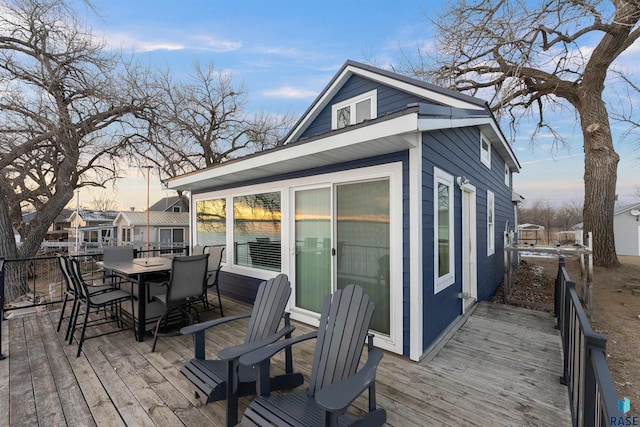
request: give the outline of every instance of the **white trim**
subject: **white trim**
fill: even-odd
[[[416,137],[418,141],[415,148],[409,150],[409,223],[410,235],[409,239],[410,247],[409,251],[410,263],[410,289],[409,293],[410,297],[409,306],[410,314],[409,326],[410,330],[409,357],[415,361],[419,361],[423,352],[423,317],[424,311],[423,302],[423,287],[422,283],[423,273],[423,224],[422,207],[423,203],[422,180],[422,151],[421,134],[418,133]]]
[[[480,150],[480,159],[482,163],[490,169],[491,169],[491,143],[487,137],[485,136],[483,132],[480,132],[480,142],[479,146]],[[486,151],[483,146],[483,141],[487,146]]]
[[[462,299],[462,313],[464,314],[471,303],[477,299],[477,237],[476,214],[477,216],[476,195],[476,187],[468,183],[463,183],[460,187],[462,191],[462,235],[462,292],[470,291],[468,297]],[[465,211],[469,216],[468,221],[465,221]],[[464,289],[467,284],[469,289]]]
[[[487,256],[493,255],[495,252],[495,195],[492,191],[488,190],[487,189]],[[490,211],[492,214],[491,218],[492,220],[490,223]]]
[[[434,166],[433,179],[433,198],[434,220],[433,226],[434,228],[434,293],[437,293],[452,285],[455,281],[455,227],[454,214],[455,210],[454,195],[454,180],[453,176]],[[439,217],[438,208],[438,198],[439,200],[438,187],[439,183],[445,185],[449,188],[448,195],[448,217],[449,225],[448,230],[449,234],[448,238],[449,242],[449,272],[442,276],[438,276],[439,252],[439,234],[438,221]]]
[[[333,130],[338,129],[337,122],[337,111],[347,107],[350,107],[350,121],[349,125],[357,124],[356,119],[356,104],[367,100],[371,100],[370,111],[370,115],[369,119],[373,119],[377,118],[377,90],[375,89],[370,91],[348,99],[344,101],[332,105],[331,114],[331,129]]]

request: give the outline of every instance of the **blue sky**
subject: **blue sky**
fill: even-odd
[[[432,15],[441,9],[441,2],[406,0],[395,2],[386,0],[260,1],[185,0],[181,1],[155,0],[95,0],[99,18],[79,3],[78,9],[96,33],[104,36],[112,46],[121,48],[126,52],[134,52],[137,60],[153,67],[170,68],[177,77],[187,75],[195,59],[204,64],[213,62],[218,70],[231,72],[237,85],[243,84],[248,93],[248,110],[300,116],[348,58],[384,67],[397,62],[402,50],[411,51],[418,45],[433,43],[425,15]],[[580,130],[573,114],[560,114],[552,120],[562,124],[561,131],[570,145],[554,151],[548,135],[542,134],[537,137],[533,148],[530,142],[532,126],[523,126],[513,148],[523,167],[521,173],[514,176],[514,189],[528,200],[546,200],[553,204],[583,201],[583,156]],[[621,157],[618,174],[618,193],[621,204],[635,201],[634,193],[640,185],[640,169],[638,137],[618,141],[621,133],[613,131],[616,148]],[[130,180],[118,184],[118,199],[121,209],[145,208],[146,181],[141,172],[132,171]],[[620,67],[640,63],[640,43],[636,43],[628,54],[621,58]],[[158,179],[151,176],[151,201],[173,194],[161,191]],[[81,203],[90,204],[94,194],[81,194]],[[635,70],[636,81],[640,81],[640,74]]]

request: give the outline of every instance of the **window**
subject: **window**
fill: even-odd
[[[185,243],[184,236],[184,228],[160,228],[159,231],[159,242],[161,247],[166,247],[181,246]]]
[[[226,207],[227,203],[225,198],[217,198],[219,199],[200,200],[195,203],[196,209],[196,227],[195,244],[203,246],[226,246],[226,231],[227,227],[226,220]],[[223,252],[223,261],[226,261],[227,252]]]
[[[495,250],[495,197],[493,192],[487,190],[487,256],[494,254]]]
[[[480,143],[480,156],[481,162],[489,168],[491,168],[491,145],[490,143],[483,134],[481,134]]]
[[[365,120],[372,119],[377,117],[377,91],[373,90],[357,97],[351,98],[345,101],[339,103],[332,106],[332,129],[338,129],[365,121]]]
[[[281,192],[276,192],[239,196],[233,197],[234,227],[234,263],[237,265],[275,271],[281,271]]]
[[[505,163],[504,170],[505,170],[505,174],[504,181],[506,186],[509,187],[510,187],[510,171],[509,167],[507,163]]]
[[[181,207],[179,206],[173,206],[172,208],[172,212],[181,212]]]
[[[122,228],[122,235],[121,240],[123,243],[127,242],[131,242],[131,228]]]
[[[454,244],[454,177],[434,167],[434,238],[435,244],[434,251],[435,255],[434,270],[434,288],[436,293],[444,289],[455,282],[455,271],[454,255],[455,251]]]

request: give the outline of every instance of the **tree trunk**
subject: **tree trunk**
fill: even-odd
[[[619,265],[615,247],[613,224],[617,175],[617,167],[619,156],[614,149],[608,115],[605,104],[595,91],[585,90],[586,96],[583,100],[580,116],[584,142],[584,172],[585,194],[583,215],[584,221],[584,232],[592,232],[594,264],[605,267],[615,267]]]

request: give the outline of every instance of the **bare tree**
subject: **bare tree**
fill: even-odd
[[[442,54],[434,59],[436,66],[429,69],[424,66],[433,62],[426,60],[424,54],[418,59],[410,59],[402,65],[415,74],[472,94],[489,95],[492,110],[510,118],[513,125],[517,125],[519,118],[529,115],[537,118],[538,128],[552,131],[560,139],[560,135],[553,121],[554,107],[566,108],[567,102],[578,115],[583,136],[585,196],[584,211],[584,229],[594,234],[594,259],[597,264],[611,267],[619,264],[615,250],[613,230],[613,215],[619,155],[614,150],[607,106],[603,98],[607,74],[616,59],[640,37],[640,2],[620,0],[583,0],[579,1],[553,0],[542,2],[495,0],[458,1],[449,5],[435,23],[438,35],[436,45]]]
[[[49,226],[72,198],[75,189],[85,186],[101,186],[117,177],[118,168],[115,157],[126,141],[123,137],[130,125],[124,121],[146,109],[147,101],[135,81],[139,77],[114,57],[106,55],[101,44],[77,21],[73,12],[63,0],[11,0],[0,4],[0,205],[0,255],[9,259],[30,257],[36,254]],[[22,212],[31,210],[37,212],[27,229],[22,222]],[[19,284],[14,288],[8,287],[8,299],[24,291]],[[22,246],[16,246],[12,227],[22,234]]]
[[[203,65],[196,62],[190,80],[185,82],[176,82],[169,71],[161,72],[155,80],[162,95],[158,105],[147,118],[149,126],[140,130],[138,136],[146,140],[145,144],[131,146],[135,151],[134,156],[147,164],[152,163],[158,170],[163,178],[173,177],[224,162],[236,157],[275,146],[293,121],[289,115],[281,116],[267,113],[249,114],[245,112],[246,92],[242,86],[234,86],[231,73],[217,71],[213,64]]]
[[[118,210],[118,203],[114,198],[110,197],[103,193],[97,196],[94,196],[91,205],[91,209],[101,211],[114,211]]]

